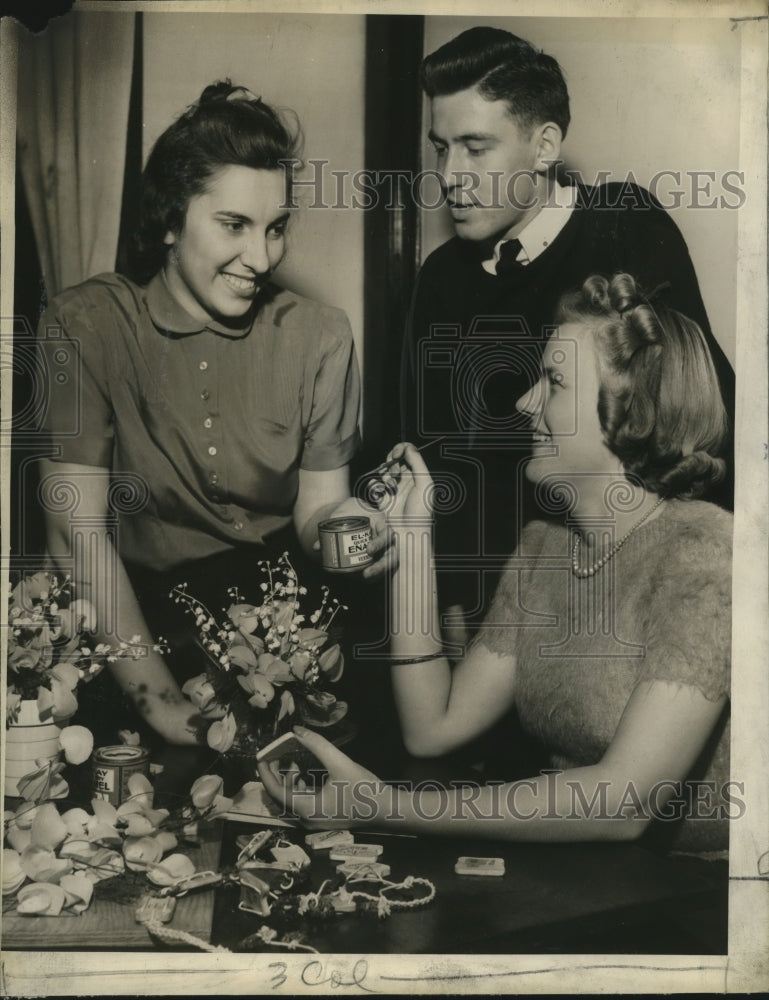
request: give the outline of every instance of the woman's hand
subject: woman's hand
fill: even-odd
[[[419,521],[432,520],[433,514],[432,500],[434,491],[434,484],[427,467],[417,449],[411,443],[399,443],[390,451],[384,464],[395,462],[381,477],[388,490],[388,498],[384,498],[381,505],[390,525],[400,525],[410,520]]]
[[[259,775],[267,792],[287,809],[299,817],[307,827],[321,829],[344,828],[372,821],[383,812],[382,803],[389,789],[373,773],[357,764],[325,738],[299,725],[293,731],[297,738],[318,760],[328,773],[320,790],[308,790],[295,765],[286,771],[280,772],[278,762],[257,765]]]

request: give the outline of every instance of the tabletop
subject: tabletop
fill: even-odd
[[[254,937],[265,924],[282,934],[296,934],[318,952],[338,954],[535,954],[540,953],[725,954],[727,950],[727,907],[728,875],[726,862],[709,862],[693,857],[662,856],[638,844],[509,844],[464,838],[388,835],[355,831],[355,842],[381,844],[381,860],[391,868],[390,881],[399,882],[410,876],[426,879],[435,886],[435,898],[426,906],[391,913],[384,919],[369,911],[321,917],[312,915],[260,916],[239,909],[240,887],[231,880],[180,899],[169,928],[186,931],[207,942],[236,951],[271,951],[271,946]],[[158,942],[135,919],[136,901],[95,900],[83,916],[66,918],[3,916],[3,946],[7,949],[140,949],[185,946]],[[237,852],[236,837],[257,831],[259,823],[220,821],[206,828],[200,844],[190,850],[197,870],[233,871]],[[158,782],[159,790],[178,788],[181,774],[200,763],[194,755],[177,749],[165,755],[166,770]],[[297,893],[316,891],[337,873],[328,851],[308,851],[312,859],[308,877]],[[502,876],[458,875],[453,866],[462,855],[502,858],[505,870]],[[305,831],[297,826],[279,831],[284,838],[304,847]]]

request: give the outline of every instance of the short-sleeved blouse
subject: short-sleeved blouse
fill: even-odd
[[[272,285],[265,290],[239,330],[211,321],[206,327],[183,310],[169,292],[161,272],[144,288],[117,274],[102,274],[56,296],[40,321],[38,340],[50,390],[41,425],[49,437],[53,460],[111,469],[114,484],[111,493],[119,512],[118,545],[121,556],[147,568],[161,570],[245,544],[260,544],[289,523],[298,488],[298,470],[331,470],[346,465],[358,447],[359,374],[351,332],[345,314]]]
[[[644,680],[658,680],[696,687],[711,701],[730,694],[732,516],[714,505],[696,501],[667,501],[659,516],[641,527],[595,577],[580,580],[571,571],[572,532],[565,527],[533,521],[525,528],[518,548],[508,564],[477,641],[497,651],[516,655],[516,705],[523,728],[547,748],[552,766],[565,769],[597,763],[608,748],[633,689]],[[714,781],[720,790],[729,778],[729,723],[726,709],[689,780]],[[703,823],[696,820],[684,822],[685,836],[679,829],[675,841],[700,849],[725,847],[726,823]]]

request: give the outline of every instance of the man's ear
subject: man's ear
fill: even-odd
[[[166,234],[163,241],[165,245],[170,246],[174,245],[176,242],[176,236],[170,229]]]
[[[535,141],[535,157],[534,170],[540,173],[546,173],[554,163],[559,162],[562,137],[562,130],[555,122],[545,122],[535,128],[533,137]]]

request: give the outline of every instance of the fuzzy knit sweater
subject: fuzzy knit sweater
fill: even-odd
[[[565,527],[533,521],[524,530],[517,550],[510,560],[476,641],[498,652],[514,650],[517,660],[516,705],[524,730],[545,747],[552,766],[564,769],[598,763],[610,744],[629,697],[638,683],[648,679],[695,687],[712,701],[730,693],[732,515],[712,504],[695,501],[667,501],[659,516],[641,527],[597,575],[581,580],[571,573],[572,532]],[[729,779],[729,723],[728,704],[687,780],[691,794],[693,781],[715,781],[718,793],[702,786],[697,806],[689,809],[703,817],[715,812],[718,818],[687,816],[670,822],[656,816],[647,836],[652,842],[678,849],[708,851],[728,847],[728,825],[724,815],[736,815],[738,807],[719,792]]]

